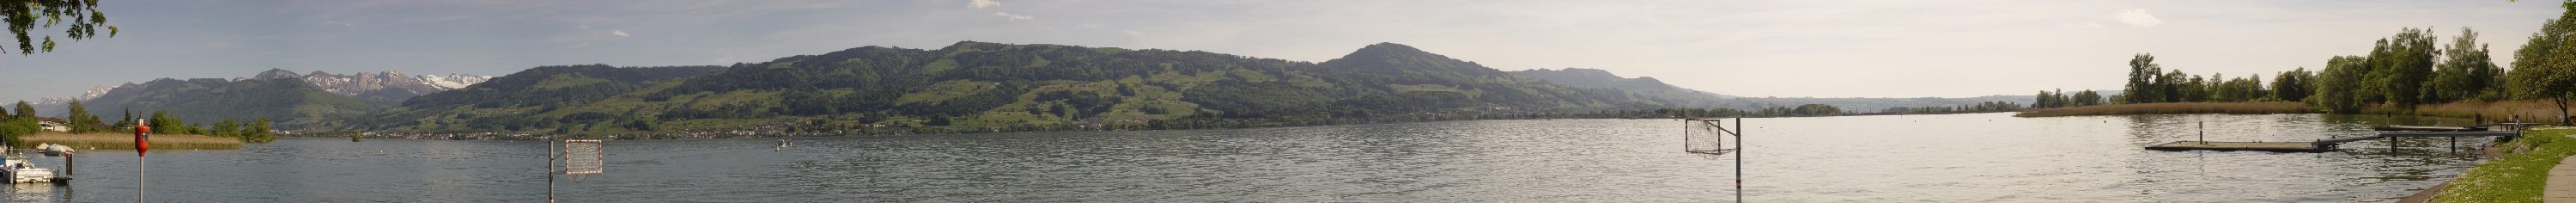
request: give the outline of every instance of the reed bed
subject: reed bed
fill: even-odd
[[[2030,110],[2014,115],[2018,117],[2045,117],[2068,116],[2170,114],[2279,114],[2312,113],[2316,112],[2302,103],[2294,102],[2193,102],[2189,103],[2164,103],[2124,104],[2072,107],[2054,108]]]
[[[8,143],[14,147],[27,147],[45,143],[69,146],[75,149],[84,150],[98,149],[109,150],[132,150],[134,145],[132,134],[112,133],[90,133],[78,134],[54,132],[45,132],[20,137],[21,143]],[[242,147],[243,142],[237,138],[179,134],[155,134],[150,137],[153,149],[237,149]]]
[[[2543,101],[2505,101],[2501,102],[2457,102],[2451,103],[2419,105],[2411,113],[2402,109],[2384,108],[2374,108],[2365,110],[2367,114],[2429,116],[2438,117],[2468,118],[2475,119],[2482,118],[2489,123],[2510,121],[2518,116],[2523,122],[2536,123],[2557,123],[2559,119],[2552,119],[2561,115],[2555,104]]]

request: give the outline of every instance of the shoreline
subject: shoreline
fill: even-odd
[[[2416,193],[2401,198],[2396,202],[2405,203],[2419,203],[2430,202],[2435,197],[2445,193],[2452,183],[2458,180],[2461,176],[2456,175],[2451,179],[2427,188],[2418,190]],[[2503,144],[2501,143],[2490,143],[2481,153],[2481,159],[2490,160],[2500,158],[2504,155],[2500,149],[2495,147]],[[2473,170],[2477,167],[2473,165],[2462,172],[2462,176],[2466,174],[2466,170]]]
[[[2576,153],[2576,132],[2564,127],[2536,128],[2524,137],[2513,141],[2493,144],[2481,154],[2485,160],[2449,180],[2430,188],[2421,189],[2416,193],[2399,199],[2399,202],[2465,201],[2470,202],[2518,201],[2520,197],[2528,195],[2529,200],[2537,200],[2546,195],[2542,188],[2546,186],[2551,168],[2560,164],[2560,160]]]
[[[29,147],[39,144],[54,144],[72,147],[78,150],[133,150],[134,143],[132,135],[117,133],[88,133],[78,134],[59,132],[43,132],[34,134],[19,136],[20,143],[8,143],[10,148],[22,148]],[[237,149],[242,148],[244,143],[237,138],[184,134],[155,134],[152,141],[154,149]]]

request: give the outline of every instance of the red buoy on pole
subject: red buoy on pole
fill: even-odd
[[[148,141],[149,133],[151,129],[149,126],[138,121],[138,123],[135,128],[135,146],[138,151],[138,156],[145,156],[148,152],[149,143]]]

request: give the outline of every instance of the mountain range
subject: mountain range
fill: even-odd
[[[1650,77],[1624,78],[1604,70],[1576,68],[1505,71],[1395,43],[1372,44],[1330,61],[1304,62],[1195,51],[972,42],[962,42],[934,49],[868,46],[815,55],[792,56],[759,63],[739,63],[726,66],[618,67],[603,64],[537,67],[498,77],[457,74],[412,76],[390,71],[347,75],[271,70],[235,79],[163,79],[94,91],[85,102],[96,114],[114,116],[115,109],[168,110],[190,119],[245,119],[264,116],[279,121],[282,130],[449,133],[482,132],[596,134],[646,134],[670,132],[722,132],[731,134],[977,132],[1099,129],[1150,129],[1276,126],[1415,121],[1515,115],[1558,114],[1679,107],[1722,107],[1746,109],[1819,103],[1866,111],[1898,106],[1946,106],[1983,101],[2029,101],[2029,96],[1999,96],[1961,99],[1783,98],[1737,97],[1672,86]]]

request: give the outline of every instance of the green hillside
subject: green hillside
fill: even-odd
[[[1626,92],[1569,88],[1392,43],[1368,45],[1342,58],[1319,63],[1260,58],[1206,52],[964,42],[933,50],[873,46],[722,67],[618,68],[601,65],[539,68],[500,77],[467,88],[421,96],[390,110],[355,120],[345,130],[432,132],[548,132],[614,134],[738,131],[766,133],[916,133],[1278,126],[1461,119],[1484,116],[1654,108],[1677,100],[1633,96]]]
[[[376,107],[349,97],[329,93],[297,79],[253,80],[197,79],[181,80],[164,78],[140,84],[140,88],[122,89],[85,102],[91,113],[106,119],[116,119],[128,108],[140,116],[156,111],[168,111],[175,116],[187,119],[193,123],[210,123],[225,119],[248,121],[262,116],[277,122],[280,129],[300,129],[332,122],[330,118],[361,115],[376,111]]]

